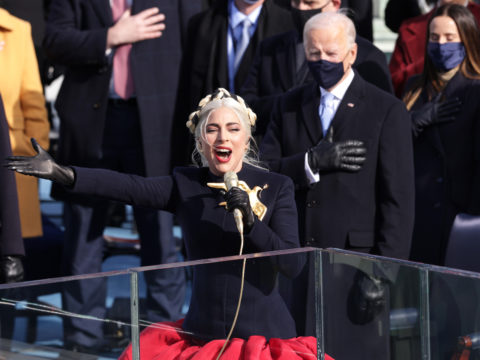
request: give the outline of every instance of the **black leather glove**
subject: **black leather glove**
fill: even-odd
[[[366,159],[366,148],[362,141],[354,140],[350,140],[339,142],[333,142],[333,127],[330,127],[326,135],[326,137],[308,151],[308,160],[310,168],[315,172],[328,171],[335,171],[337,170],[353,172],[359,171]]]
[[[382,312],[385,306],[386,298],[386,283],[380,279],[367,275],[362,271],[358,271],[355,277],[354,283],[349,293],[347,302],[348,306],[347,312],[350,319],[354,324],[362,325],[371,322],[378,314]]]
[[[461,106],[461,101],[457,98],[448,99],[440,103],[441,94],[438,94],[432,101],[425,104],[419,109],[410,112],[412,120],[412,131],[414,136],[417,137],[422,132],[425,127],[435,124],[445,123],[455,120],[455,117],[460,110]]]
[[[29,175],[54,181],[66,186],[73,186],[75,179],[75,174],[72,168],[58,165],[50,155],[44,149],[40,147],[35,139],[31,137],[31,142],[34,149],[37,153],[37,155],[32,157],[22,156],[8,156],[5,166],[9,169],[25,175]]]
[[[241,210],[244,229],[244,233],[248,234],[253,226],[254,224],[254,215],[250,203],[248,194],[244,191],[237,187],[233,187],[228,191],[226,192],[224,196],[226,203],[226,207],[229,212],[233,212],[234,209],[238,209]]]
[[[22,260],[20,256],[16,256],[8,255],[9,256],[4,256],[0,258],[0,283],[10,283],[15,282],[22,281],[24,277],[24,270]]]

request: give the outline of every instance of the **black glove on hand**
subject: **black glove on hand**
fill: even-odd
[[[70,167],[60,166],[54,160],[44,149],[39,146],[36,140],[32,137],[31,142],[34,149],[37,153],[37,155],[32,157],[20,156],[8,156],[5,165],[8,169],[16,171],[21,174],[34,176],[40,178],[48,179],[59,183],[65,186],[72,186],[75,180],[75,173]]]
[[[0,258],[0,283],[10,283],[15,282],[22,281],[24,277],[24,270],[22,260],[20,256],[11,255],[7,255]]]
[[[250,203],[248,194],[244,191],[237,187],[232,187],[229,191],[225,193],[224,197],[227,205],[227,210],[232,213],[235,208],[241,210],[243,223],[245,233],[248,234],[253,226],[254,222],[254,215]]]
[[[314,172],[339,170],[353,172],[359,171],[366,159],[366,148],[362,141],[354,140],[350,140],[339,142],[333,142],[333,127],[330,127],[326,135],[326,137],[308,151],[308,162],[310,167]]]
[[[371,322],[378,314],[382,312],[385,306],[386,298],[386,285],[382,280],[366,274],[362,271],[358,271],[355,277],[354,283],[349,293],[348,300],[348,308],[347,310],[348,316],[353,323],[361,325]]]
[[[440,102],[441,93],[432,100],[432,101],[425,104],[418,110],[415,110],[410,112],[412,120],[412,131],[414,136],[417,137],[422,132],[425,127],[435,124],[445,123],[447,122],[454,121],[456,114],[460,111],[461,105],[461,101],[457,98],[448,99],[443,102]]]

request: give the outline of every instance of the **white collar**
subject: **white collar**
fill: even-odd
[[[246,17],[250,20],[251,24],[255,24],[257,21],[261,11],[263,4],[257,8],[248,15],[246,15],[237,9],[237,8],[234,3],[234,0],[230,0],[229,5],[229,21],[232,29],[235,29],[237,25],[241,23]]]
[[[329,92],[320,86],[321,97],[322,96],[323,96],[327,93],[329,93],[333,95],[337,100],[342,100],[352,81],[353,81],[354,76],[354,72],[350,67],[349,72],[345,78],[341,82],[337,84],[331,92]]]

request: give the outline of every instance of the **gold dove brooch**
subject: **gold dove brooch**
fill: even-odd
[[[257,216],[260,221],[262,221],[267,211],[267,207],[260,201],[259,196],[262,191],[268,188],[268,184],[266,184],[262,187],[256,186],[251,190],[248,185],[241,179],[238,183],[238,187],[247,193],[249,197],[250,204],[252,208],[253,213]],[[226,183],[220,182],[222,183],[207,183],[208,187],[222,190],[227,191]],[[222,202],[218,205],[226,207],[226,202]]]

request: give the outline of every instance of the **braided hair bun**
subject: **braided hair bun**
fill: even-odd
[[[238,102],[241,108],[247,116],[249,124],[253,128],[255,124],[257,117],[255,113],[251,109],[245,102],[242,97],[232,93],[223,88],[217,88],[213,93],[206,96],[200,101],[198,105],[197,110],[191,113],[187,122],[186,121],[186,126],[192,134],[195,134],[195,130],[200,120],[203,111],[206,105],[213,101],[217,100],[226,99],[232,99]]]

